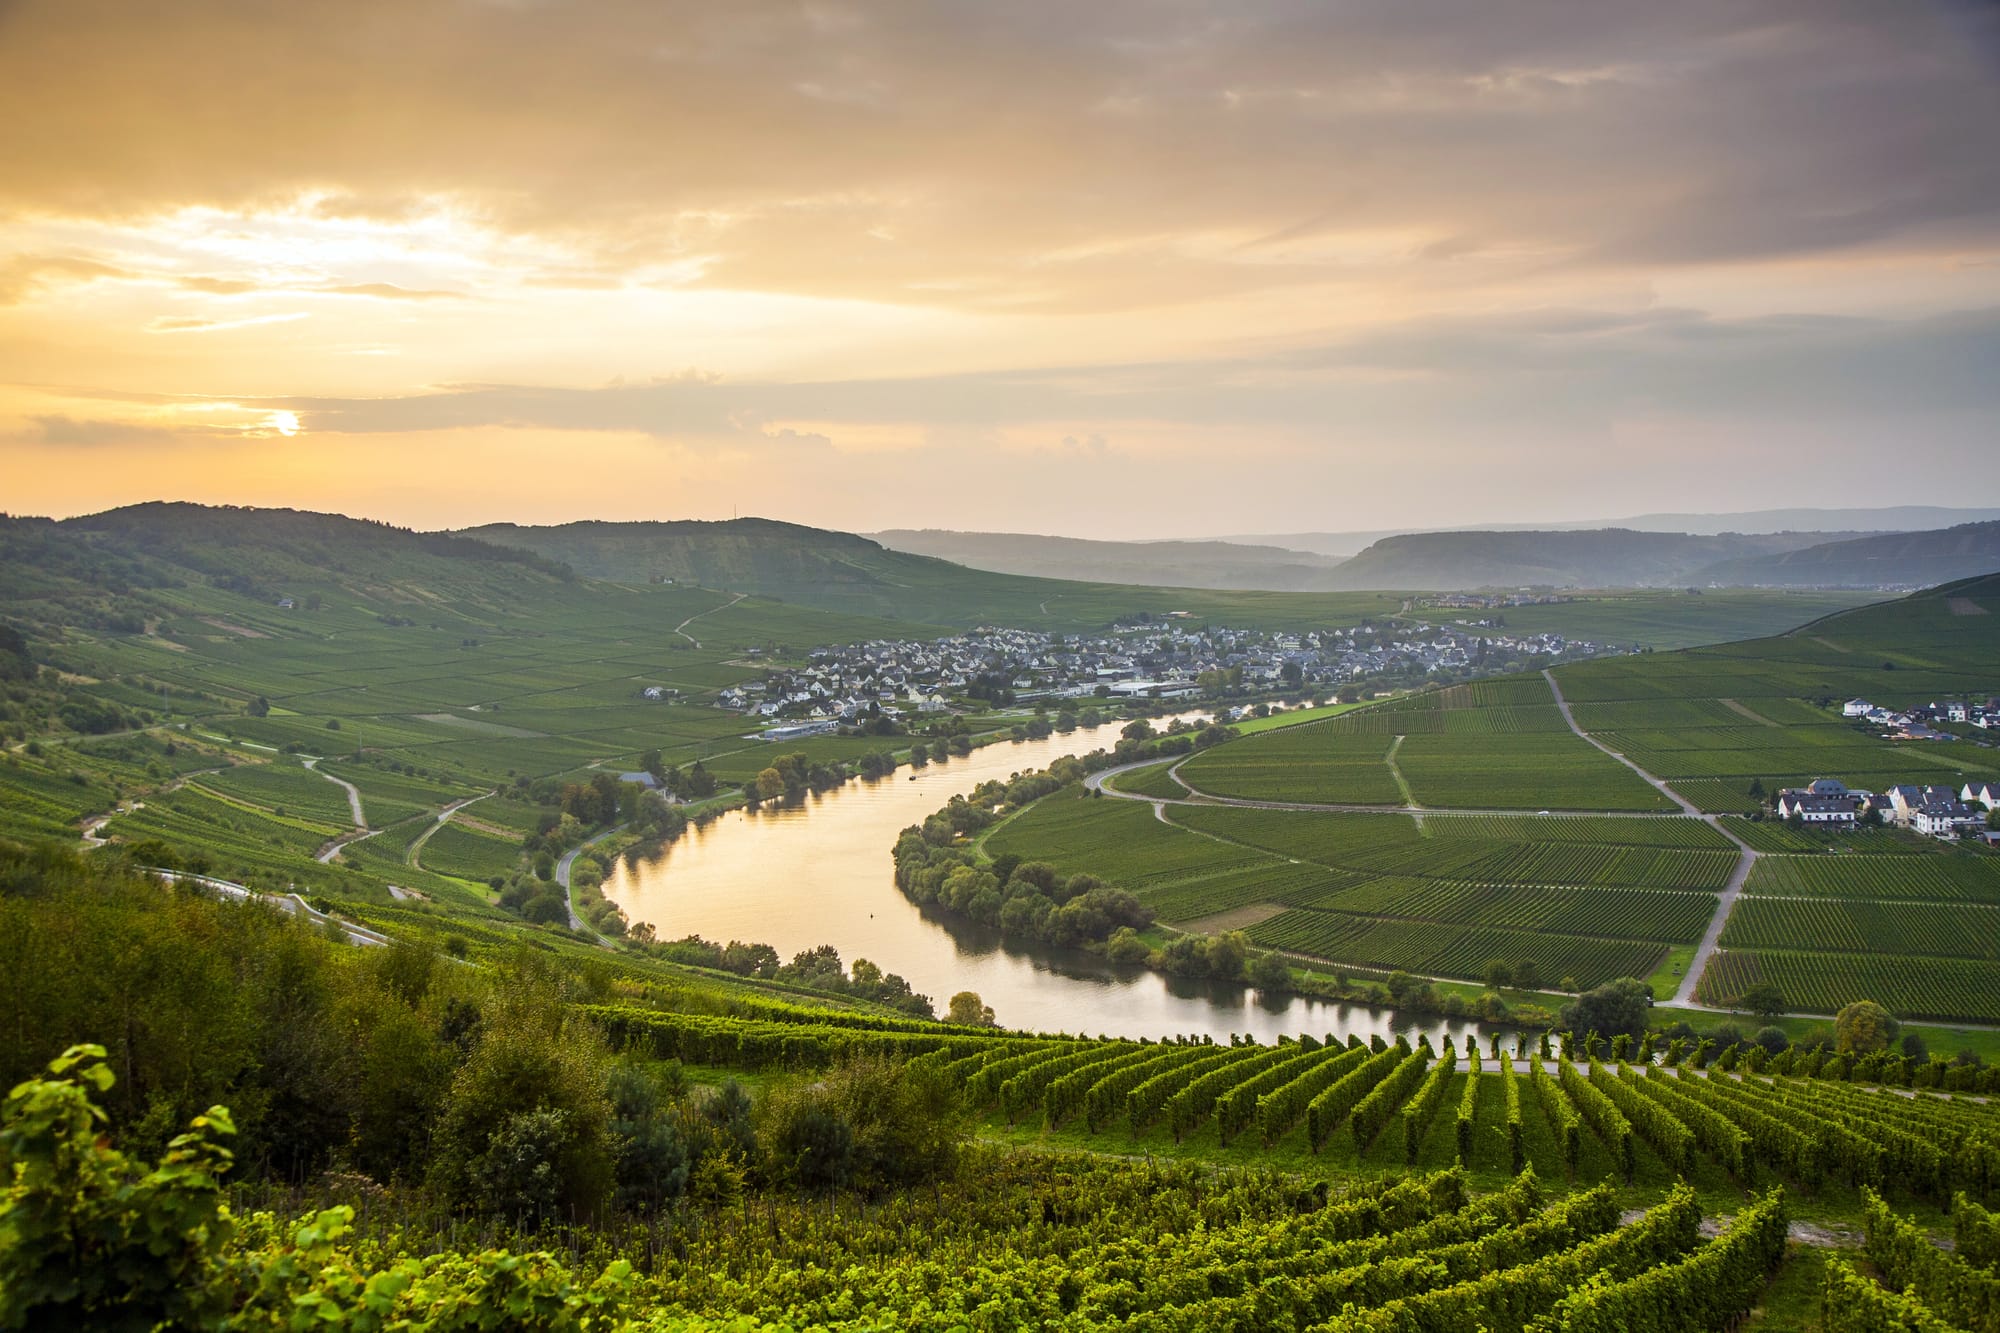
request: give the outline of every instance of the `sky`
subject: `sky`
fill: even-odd
[[[0,436],[0,510],[65,516],[158,497],[332,510],[419,526],[755,514],[847,530],[942,527],[1142,537],[1543,521],[1796,505],[2000,505],[2000,5],[1953,0],[1493,0],[1319,0],[793,3],[644,0],[0,0]]]

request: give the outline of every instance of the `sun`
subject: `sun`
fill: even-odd
[[[271,430],[284,437],[292,437],[298,434],[300,429],[299,418],[295,412],[282,410],[269,413],[264,422],[265,428]]]

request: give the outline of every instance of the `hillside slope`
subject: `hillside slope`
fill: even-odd
[[[1885,534],[1819,544],[1795,550],[1721,562],[1698,573],[1700,581],[1725,583],[1733,586],[1836,587],[1926,586],[2000,570],[2000,522],[1981,522],[1926,532]]]
[[[1581,531],[1460,532],[1407,534],[1379,540],[1339,567],[1333,580],[1345,588],[1396,588],[1428,590],[1521,586],[1608,587],[1662,587],[1696,582],[1695,573],[1724,561],[1781,553],[1826,541],[1827,534],[1780,533],[1713,537],[1614,529]]]
[[[891,550],[937,557],[977,569],[1036,577],[1214,589],[1327,590],[1336,586],[1332,576],[1341,560],[1309,552],[1223,541],[1118,542],[1032,534],[903,529],[880,532],[872,536]]]

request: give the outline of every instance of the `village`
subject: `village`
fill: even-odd
[[[1842,705],[1842,716],[1879,728],[1889,740],[1950,740],[1958,738],[1938,729],[1944,725],[1967,725],[1984,730],[2000,730],[2000,700],[1989,700],[1982,704],[1963,701],[1933,702],[1901,710],[1878,706],[1864,699],[1854,697]]]
[[[974,705],[1037,705],[1084,699],[1169,701],[1282,691],[1352,694],[1358,687],[1449,681],[1619,651],[1557,634],[1472,633],[1457,627],[1396,623],[1290,634],[1183,625],[1172,619],[1121,624],[1106,635],[1076,636],[989,626],[935,640],[881,640],[812,649],[802,667],[771,670],[763,679],[720,691],[718,705],[767,723],[763,739],[791,740],[886,718],[892,721]]]
[[[1806,826],[1846,830],[1866,824],[1900,828],[1939,839],[1977,838],[2000,843],[2000,830],[1988,828],[1988,812],[2000,807],[2000,782],[1986,781],[1967,782],[1961,789],[1934,785],[1895,785],[1880,793],[1851,788],[1837,779],[1821,778],[1803,787],[1780,790],[1773,806],[1780,818]]]

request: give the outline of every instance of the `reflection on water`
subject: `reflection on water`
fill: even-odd
[[[784,957],[824,943],[834,945],[848,964],[861,957],[904,976],[941,1009],[955,991],[975,990],[1008,1027],[1126,1037],[1250,1033],[1267,1042],[1282,1034],[1433,1035],[1470,1030],[1467,1024],[1393,1022],[1386,1012],[1291,998],[1270,1002],[1237,985],[1168,977],[1143,968],[1119,967],[1084,951],[1022,949],[989,932],[927,915],[895,888],[891,852],[899,832],[978,784],[1116,743],[1117,723],[1038,741],[1004,742],[976,749],[971,756],[761,808],[728,812],[654,856],[615,867],[603,888],[633,922],[651,922],[662,939],[698,934],[714,941],[768,942]]]

